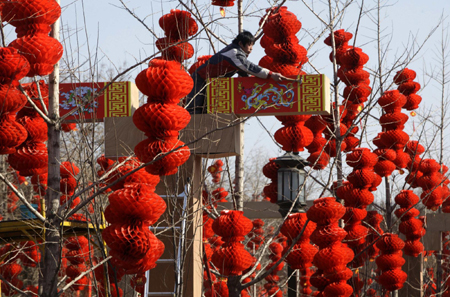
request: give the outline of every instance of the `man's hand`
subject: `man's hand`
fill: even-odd
[[[279,73],[272,73],[271,76],[272,79],[278,82],[283,81],[281,80],[285,80],[288,79]]]

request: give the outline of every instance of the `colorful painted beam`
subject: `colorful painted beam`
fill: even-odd
[[[211,79],[207,87],[207,95],[208,113],[233,113],[239,117],[254,115],[259,116],[287,115],[306,114],[329,114],[330,110],[330,81],[325,75],[303,75],[301,82],[293,81],[288,81],[276,82],[272,80],[263,79],[252,77]]]
[[[135,84],[131,82],[116,82],[108,86],[102,94],[97,94],[102,88],[108,84],[107,82],[100,82],[96,83],[66,83],[60,84],[60,115],[62,116],[79,107],[79,110],[74,113],[65,120],[65,122],[94,121],[103,121],[105,117],[125,117],[132,116],[133,112],[139,107],[139,92]]]

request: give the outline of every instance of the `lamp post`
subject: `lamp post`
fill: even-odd
[[[275,163],[281,167],[278,169],[277,202],[279,206],[279,211],[284,218],[286,217],[292,206],[292,213],[305,212],[304,208],[306,205],[306,198],[305,191],[302,189],[305,181],[306,173],[303,168],[309,164],[309,163],[298,155],[298,153],[288,152],[282,156],[275,159]],[[299,279],[298,271],[296,271],[294,276],[288,280],[288,297],[297,297],[298,287],[298,277]],[[288,276],[292,275],[295,271],[288,265]]]
[[[294,203],[292,213],[305,212],[303,208],[306,206],[306,200],[305,191],[300,191],[302,188],[305,181],[306,172],[304,171],[304,167],[310,164],[296,153],[289,152],[275,159],[275,163],[279,165],[278,174],[278,184],[277,188],[278,196],[277,203],[280,207],[279,212],[285,217]]]

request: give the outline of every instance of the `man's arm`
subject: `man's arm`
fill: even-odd
[[[244,71],[248,74],[253,75],[257,77],[266,79],[270,77],[276,81],[280,81],[287,78],[282,75],[278,73],[274,73],[267,69],[259,66],[249,61],[244,53],[235,48],[221,54],[234,66],[237,67],[240,71]]]

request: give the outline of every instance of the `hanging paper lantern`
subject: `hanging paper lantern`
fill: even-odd
[[[282,42],[284,38],[294,35],[301,29],[302,24],[293,13],[289,12],[286,7],[280,7],[277,13],[271,13],[268,18],[263,28],[264,33],[268,35],[271,38],[277,43]]]
[[[323,137],[322,136],[320,131],[320,135],[314,137],[314,138],[311,143],[307,146],[306,147],[311,154],[317,152],[321,152],[324,147],[326,146],[328,141]]]
[[[392,90],[390,91],[386,91],[378,100],[378,104],[388,113],[397,112],[395,111],[400,111],[403,106],[405,105],[406,101],[406,97],[397,90]]]
[[[139,90],[145,95],[149,97],[147,102],[162,103],[169,103],[178,104],[181,98],[182,98],[189,94],[193,86],[193,80],[182,68],[181,64],[175,61],[169,61],[158,59],[151,60],[147,69],[138,74],[136,78],[136,84]]]
[[[215,6],[226,7],[230,7],[234,6],[234,1],[236,0],[212,0],[212,2],[211,4]]]
[[[33,0],[22,0],[20,1],[16,1],[4,2],[1,11],[2,20],[14,26],[19,37],[26,35],[31,35],[40,33],[47,34],[51,31],[51,26],[61,16],[61,9],[59,5],[56,1],[42,0],[37,1]]]
[[[125,261],[129,258],[134,259],[144,257],[151,248],[149,237],[154,236],[148,228],[148,224],[124,225],[114,224],[104,229],[102,233],[103,238],[110,248],[122,256],[120,260]]]
[[[15,121],[15,115],[6,114],[0,117],[0,154],[13,154],[16,150],[15,148],[21,144],[26,140],[27,136],[27,132],[24,127]]]
[[[0,271],[1,274],[4,278],[9,279],[16,278],[23,270],[23,269],[19,264],[15,263],[6,263],[1,266]]]
[[[27,132],[28,136],[26,140],[28,142],[43,142],[47,141],[48,137],[47,132],[47,125],[43,118],[41,117],[32,117],[24,116],[22,117],[17,119],[17,122],[23,126]]]
[[[41,34],[36,35],[27,35],[14,40],[9,46],[17,49],[19,53],[27,59],[30,64],[30,69],[26,76],[31,77],[37,75],[44,76],[49,74],[53,71],[54,65],[61,59],[63,52],[63,47],[57,40],[47,35]]]
[[[340,58],[340,62],[342,66],[342,67],[350,69],[355,68],[361,67],[367,63],[369,59],[369,56],[363,52],[361,48],[356,47],[352,47],[345,51]]]
[[[418,108],[422,100],[422,98],[420,95],[414,94],[410,94],[406,97],[407,99],[407,103],[402,107],[407,110],[413,110]]]
[[[307,54],[307,50],[302,46],[298,43],[298,39],[294,36],[291,37],[297,39],[297,42],[290,40],[291,36],[290,35],[286,41],[285,39],[283,43],[273,43],[267,46],[265,50],[266,54],[271,57],[278,62],[282,63],[291,64],[300,64],[302,65],[308,62]]]
[[[163,52],[163,56],[170,60],[174,60],[180,62],[191,58],[194,54],[194,49],[192,45],[188,42],[181,40],[176,40],[165,37],[166,38],[161,38],[157,40],[155,44],[157,48]]]
[[[8,160],[9,164],[23,176],[30,176],[45,173],[47,172],[47,164],[48,157],[47,148],[44,143],[32,143],[26,146],[22,146],[17,149],[15,153],[9,155]]]
[[[223,240],[228,240],[229,237],[233,240],[241,241],[244,240],[244,236],[252,230],[253,226],[252,221],[245,217],[242,211],[236,211],[224,210],[218,218],[213,223],[212,227],[215,233],[222,237]]]
[[[314,137],[311,131],[299,122],[299,124],[291,126],[287,126],[282,128],[277,131],[274,136],[275,140],[283,146],[283,150],[287,151],[291,151],[295,153],[304,150],[303,148],[311,143]]]
[[[406,114],[398,112],[399,113],[387,113],[381,116],[380,119],[380,123],[383,128],[387,130],[403,130],[404,128],[404,124],[408,121],[409,117]]]
[[[405,69],[398,71],[394,77],[394,80],[395,84],[399,85],[405,82],[414,80],[416,77],[416,72],[413,70],[406,68]]]
[[[370,75],[370,73],[362,69],[362,67],[360,68],[339,68],[337,75],[345,84],[350,85],[357,85],[360,83],[364,83],[369,79]]]
[[[26,104],[27,100],[25,96],[16,88],[9,84],[0,84],[0,115],[14,114],[22,108]],[[1,80],[1,73],[0,78]]]
[[[0,50],[0,84],[7,85],[18,86],[18,81],[24,77],[30,70],[30,64],[27,60],[16,48],[12,47],[2,47]]]
[[[278,169],[281,167],[276,163],[273,161],[277,158],[270,158],[268,163],[263,167],[263,174],[268,178],[273,180],[277,179],[278,175]]]
[[[151,225],[155,223],[166,210],[166,205],[163,199],[155,193],[152,187],[142,184],[130,184],[121,189],[115,191],[108,197],[110,204],[106,209],[110,208],[114,216],[108,217],[107,221],[114,224],[121,223],[131,223],[135,221],[143,221]]]
[[[30,98],[38,108],[42,111],[44,111],[44,107],[42,106],[41,99],[45,106],[48,107],[49,98],[48,97],[48,85],[42,80],[37,83],[39,84],[33,83],[23,85],[25,91]],[[31,103],[27,102],[25,106],[18,112],[17,117],[19,118],[25,116],[33,117],[40,116],[31,104]],[[37,85],[39,85],[39,89],[41,96],[39,96]]]
[[[381,284],[386,290],[390,291],[394,291],[399,289],[403,287],[403,285],[407,278],[407,274],[400,269],[406,261],[402,257],[401,249],[404,247],[404,243],[397,235],[389,233],[384,233],[381,238],[376,244],[380,250],[382,254],[376,259],[377,267],[381,270],[381,274],[378,279],[379,284]]]
[[[383,133],[380,138],[383,143],[385,147],[390,148],[397,150],[402,150],[408,141],[409,139],[409,135],[405,132],[401,130],[391,130]]]
[[[182,107],[178,105],[172,104],[148,103],[137,109],[133,116],[133,122],[138,129],[145,132],[148,137],[152,136],[157,138],[178,137],[178,131],[186,127],[191,118],[188,112]]]
[[[349,32],[347,32],[343,29],[340,29],[333,32],[333,37],[331,35],[327,37],[324,41],[325,44],[329,46],[332,46],[332,38],[334,37],[334,39],[335,47],[338,48],[342,46],[348,42],[353,36],[353,34]]]
[[[368,101],[367,97],[371,94],[372,89],[369,85],[361,83],[360,83],[356,85],[348,85],[348,86],[344,88],[344,95],[343,93],[344,98],[355,103],[362,103]]]
[[[368,168],[372,167],[377,163],[378,159],[376,154],[372,153],[369,149],[365,148],[359,148],[354,150],[349,154],[347,154],[347,156],[346,163],[350,166],[356,169],[363,168]]]
[[[398,91],[406,96],[411,95],[409,94],[414,94],[419,90],[421,86],[419,83],[412,81],[408,81],[399,85],[398,90]]]
[[[239,242],[231,242],[224,245],[218,250],[214,252],[211,258],[212,261],[222,275],[240,275],[242,271],[250,267],[253,261],[253,259],[249,252],[245,250],[244,245]]]
[[[172,9],[169,14],[164,15],[159,19],[159,23],[160,27],[164,30],[165,35],[170,38],[177,39],[185,39],[197,33],[198,29],[198,26],[196,22],[191,16],[191,14],[187,11],[180,10],[176,9]]]
[[[328,165],[330,160],[330,156],[325,152],[313,152],[307,159],[307,161],[311,164],[311,168],[312,168],[315,170],[320,170],[324,169]]]
[[[146,139],[139,143],[135,148],[135,155],[144,163],[148,163],[153,161],[153,163],[146,166],[146,170],[151,174],[158,175],[170,175],[174,174],[178,171],[178,167],[186,162],[190,155],[189,148],[181,141],[176,138],[169,138],[164,140],[160,140]],[[169,153],[161,158],[163,154]],[[158,161],[154,159],[159,158]]]

